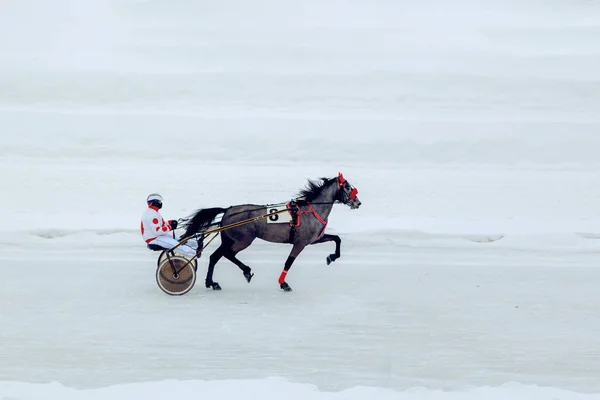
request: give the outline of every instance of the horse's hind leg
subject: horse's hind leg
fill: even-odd
[[[234,256],[238,253],[236,252],[229,252],[225,254],[224,253],[224,257],[231,261],[233,263],[241,269],[247,282],[249,283],[254,275],[251,271],[251,270],[252,269]]]
[[[246,280],[249,283],[254,275],[251,271],[250,267],[246,265],[236,257],[237,253],[248,247],[253,241],[247,242],[237,242],[232,244],[230,248],[225,251],[224,256],[226,258],[237,266],[241,269]],[[225,242],[229,242],[226,239]]]
[[[295,260],[302,250],[306,247],[306,243],[301,244],[294,244],[294,245],[285,263],[284,268],[279,278],[278,283],[280,284],[280,288],[285,291],[293,291],[289,285],[286,281],[287,274]]]
[[[334,241],[336,245],[334,254],[330,254],[326,259],[328,265],[332,262],[333,262],[341,256],[340,248],[341,246],[341,239],[339,236],[335,235],[328,234],[324,234],[320,239],[313,242],[310,244],[318,244],[327,242],[332,241]]]
[[[223,242],[211,255],[209,259],[209,264],[207,273],[205,283],[206,288],[211,288],[214,290],[221,290],[220,285],[216,282],[213,281],[214,268],[216,264],[224,254],[225,248]]]

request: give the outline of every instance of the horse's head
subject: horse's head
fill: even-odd
[[[362,203],[357,197],[358,189],[354,187],[345,179],[341,173],[339,173],[336,179],[338,190],[336,194],[336,200],[342,203],[348,205],[352,209],[358,209]]]

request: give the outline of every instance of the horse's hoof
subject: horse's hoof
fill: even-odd
[[[244,276],[248,283],[250,283],[251,280],[254,275],[253,273],[248,272],[244,272]]]
[[[288,282],[283,282],[285,283],[280,284],[281,289],[287,292],[291,292],[292,290],[292,288],[286,283]]]
[[[221,289],[220,285],[216,282],[213,282],[205,281],[205,287],[208,288],[212,288],[214,290],[221,290]]]
[[[326,259],[327,263],[327,265],[329,265],[333,262],[338,258],[335,254],[333,254],[329,255]]]

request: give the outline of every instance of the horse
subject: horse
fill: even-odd
[[[295,260],[306,246],[335,241],[335,252],[326,257],[326,261],[328,265],[340,257],[341,240],[339,236],[324,233],[334,204],[339,203],[346,205],[353,209],[358,209],[362,203],[357,196],[358,191],[339,172],[337,177],[314,180],[309,179],[305,188],[300,190],[296,198],[287,203],[280,203],[275,205],[245,204],[230,206],[226,208],[218,207],[199,209],[189,217],[183,225],[185,229],[182,239],[188,238],[201,234],[209,226],[226,227],[234,223],[233,227],[221,230],[221,245],[209,256],[209,264],[204,286],[216,290],[222,289],[218,282],[213,281],[214,267],[223,256],[240,268],[248,284],[254,275],[249,267],[236,257],[239,252],[249,247],[256,238],[273,243],[285,243],[293,245],[278,281],[280,288],[285,292],[293,291],[286,279],[288,273]],[[219,222],[213,222],[219,214],[224,214]],[[253,219],[257,220],[249,223],[244,222]]]

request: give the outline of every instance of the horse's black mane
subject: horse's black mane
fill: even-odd
[[[324,189],[328,186],[328,184],[335,180],[337,178],[326,178],[324,177],[319,179],[319,181],[309,179],[307,184],[304,189],[300,190],[297,195],[297,201],[299,202],[312,201],[319,196]]]

